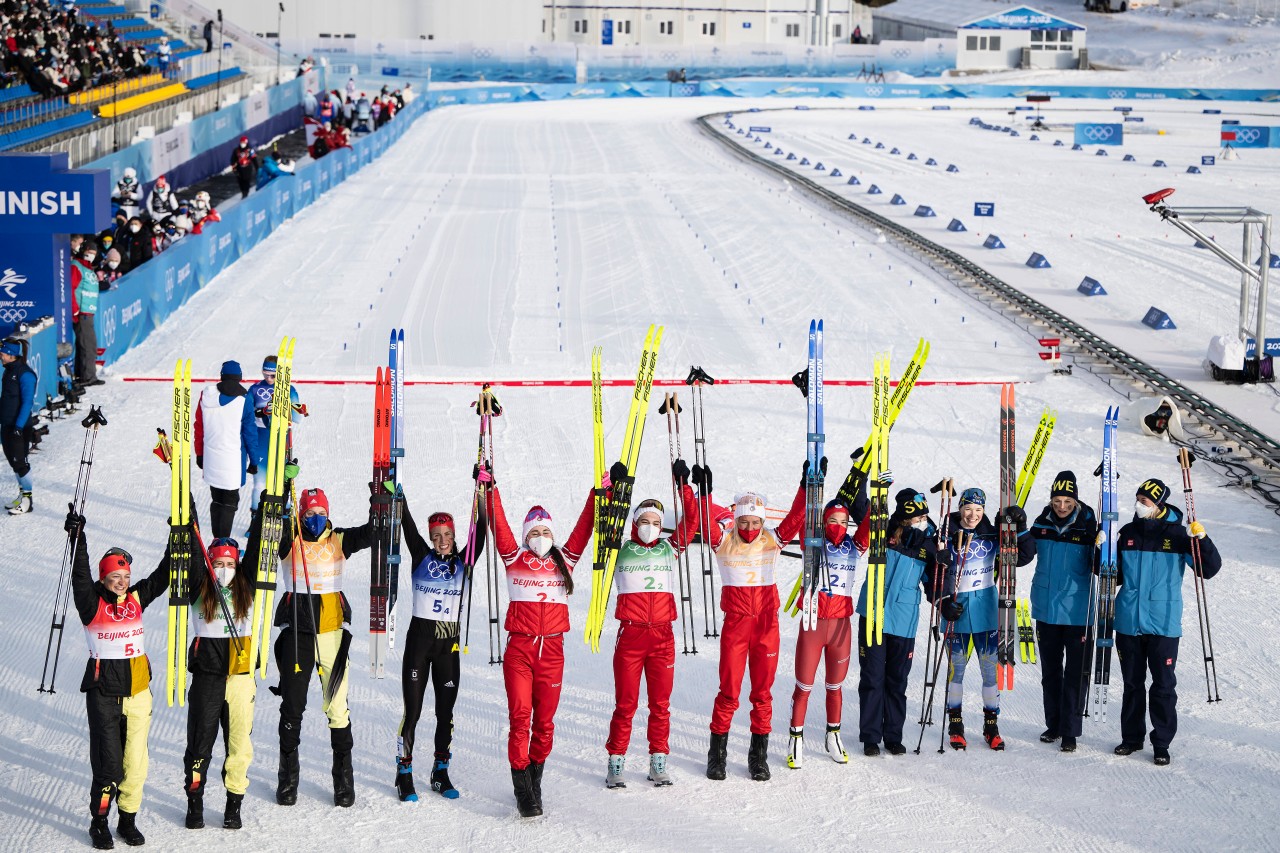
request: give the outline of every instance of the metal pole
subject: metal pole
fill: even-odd
[[[215,111],[220,111],[220,99],[221,77],[224,38],[223,37],[224,27],[223,14],[220,8],[217,11],[217,18],[219,25],[219,35],[218,52],[217,75],[215,94]]]
[[[1241,271],[1241,283],[1238,334],[1246,334],[1248,330],[1248,317],[1251,277],[1246,273]],[[1252,251],[1252,230],[1250,225],[1246,223],[1243,227],[1243,255],[1242,259],[1245,265],[1249,264]]]
[[[1271,239],[1271,222],[1272,218],[1269,214],[1264,217],[1262,228],[1262,255],[1260,269],[1257,317],[1256,355],[1260,362],[1264,356],[1265,344],[1266,321],[1269,293],[1269,272],[1273,250]]]
[[[281,38],[282,16],[284,9],[283,3],[281,1],[278,5],[276,43],[276,73],[275,77],[277,86],[280,85],[281,79],[280,71],[281,57]]]

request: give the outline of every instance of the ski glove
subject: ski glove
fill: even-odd
[[[1198,539],[1203,539],[1206,537],[1207,533],[1202,523],[1198,521],[1192,521],[1187,529],[1190,535]]]
[[[1004,514],[1004,518],[1015,525],[1019,532],[1027,530],[1027,517],[1025,512],[1020,506],[1012,505],[1005,509]]]
[[[827,471],[828,463],[827,457],[823,456],[819,464],[819,471],[818,478],[820,481],[825,480],[825,476]],[[810,462],[806,459],[802,468],[801,486],[805,485],[808,481],[810,476]]]
[[[939,604],[939,609],[943,617],[949,622],[955,623],[963,614],[965,610],[965,605],[954,598],[944,598]]]
[[[473,479],[480,483],[495,484],[490,463],[485,462],[482,467],[480,464],[473,466]]]
[[[712,472],[709,466],[705,466],[694,464],[691,474],[691,479],[694,485],[698,487],[700,493],[704,496],[710,495],[712,491]]]
[[[611,485],[616,485],[621,483],[630,478],[629,472],[625,463],[620,460],[612,464],[609,469],[608,474],[609,480]]]
[[[284,469],[284,475],[286,479],[291,481],[296,479],[300,471],[299,465],[295,462],[286,462]]]
[[[690,470],[686,462],[682,459],[676,459],[672,466],[672,477],[679,486],[689,485]]]
[[[256,463],[250,462],[247,467],[247,473],[252,476],[258,474],[258,467]]]
[[[890,486],[894,481],[893,473],[889,470],[883,470],[878,475],[877,480],[880,485],[886,487]]]
[[[78,539],[85,526],[85,517],[70,510],[67,515],[64,524],[64,530],[69,534],[72,539]]]
[[[1104,530],[1100,529],[1097,534],[1095,541],[1095,547],[1101,548],[1107,542],[1107,535]]]

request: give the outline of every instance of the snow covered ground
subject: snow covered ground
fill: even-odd
[[[923,380],[1018,381],[1023,449],[1042,406],[1056,406],[1060,420],[1031,503],[1038,510],[1054,471],[1074,469],[1088,494],[1106,406],[1121,403],[1123,501],[1146,475],[1178,482],[1172,448],[1140,434],[1135,420],[1147,411],[1089,377],[1048,377],[1033,339],[881,244],[728,155],[691,125],[694,115],[743,103],[675,100],[457,107],[431,114],[385,156],[298,216],[197,295],[171,322],[119,362],[97,395],[112,423],[102,433],[87,513],[91,553],[123,544],[144,570],[164,551],[167,472],[149,455],[155,428],[168,420],[165,384],[119,379],[162,376],[183,355],[206,377],[233,357],[251,373],[284,333],[298,336],[297,377],[369,381],[393,325],[406,327],[410,380],[495,380],[507,413],[497,422],[497,478],[513,516],[542,501],[566,530],[590,485],[589,391],[584,388],[502,388],[503,380],[586,378],[590,347],[604,345],[608,376],[629,377],[647,323],[666,324],[658,376],[679,379],[696,363],[716,377],[786,378],[802,365],[808,318],[826,318],[828,378],[867,378],[873,352],[892,350],[897,374],[921,335],[934,343]],[[1205,703],[1193,612],[1182,652],[1181,727],[1169,769],[1152,767],[1149,752],[1117,759],[1118,701],[1108,723],[1088,728],[1074,756],[1037,742],[1042,723],[1035,666],[1022,666],[1001,718],[1009,751],[938,755],[931,727],[922,754],[834,764],[815,754],[802,772],[786,771],[783,758],[796,624],[784,618],[769,784],[747,779],[745,711],[734,720],[730,780],[716,784],[702,777],[718,652],[699,632],[697,655],[678,658],[671,739],[675,787],[655,790],[643,783],[643,709],[637,719],[628,789],[604,791],[604,741],[613,700],[610,654],[591,655],[579,639],[588,595],[575,594],[556,744],[544,778],[547,817],[527,822],[515,817],[505,757],[506,704],[499,669],[488,665],[482,591],[463,668],[452,774],[463,798],[398,804],[391,783],[400,703],[398,675],[376,682],[367,675],[365,560],[353,558],[346,583],[356,617],[351,696],[358,800],[350,811],[331,807],[328,746],[315,692],[305,729],[299,806],[274,805],[277,700],[261,686],[244,831],[182,830],[185,713],[157,701],[151,733],[151,773],[140,824],[154,845],[215,844],[226,850],[402,847],[597,850],[872,848],[1275,849],[1280,781],[1280,681],[1269,655],[1280,626],[1270,589],[1275,515],[1199,469],[1199,512],[1226,557],[1211,591],[1223,702]],[[884,189],[939,208],[939,224],[981,188],[994,192],[1010,267],[1040,249],[1063,276],[1097,252],[1118,315],[1096,318],[1120,344],[1140,351],[1146,338],[1120,279],[1129,249],[1196,271],[1210,262],[1155,235],[1120,169],[1141,167],[967,129],[964,112],[941,117],[883,112],[770,116],[789,143],[885,178]],[[37,513],[0,526],[0,620],[15,642],[0,662],[0,849],[73,849],[85,843],[88,766],[83,701],[75,691],[85,652],[77,629],[68,629],[56,696],[35,694],[62,541],[61,518],[80,450],[80,428],[58,424],[35,462]],[[722,386],[707,390],[708,453],[722,501],[749,484],[785,505],[798,481],[804,446],[801,399],[791,386]],[[998,394],[993,384],[918,387],[892,436],[897,485],[925,488],[943,476],[995,490]],[[300,389],[313,414],[299,430],[303,485],[327,489],[337,524],[363,520],[369,466],[372,388],[364,384],[312,384]],[[414,508],[466,514],[476,420],[468,409],[474,387],[410,385],[405,483]],[[835,470],[869,430],[868,388],[829,388],[828,443]],[[960,175],[924,175],[880,153],[847,152],[834,131],[858,131],[960,164]],[[637,483],[640,494],[669,495],[664,427],[654,405]],[[1275,180],[1251,158],[1201,177],[1215,199],[1231,199]],[[627,389],[610,389],[605,400],[610,455],[620,444]],[[1184,314],[1208,313],[1219,292],[1183,274],[1176,287],[1198,290]],[[1045,171],[1028,186],[987,164],[1021,165],[1025,150]],[[856,742],[856,670],[845,686],[846,744]],[[147,615],[151,652],[160,660],[165,614],[159,605]],[[1098,236],[1115,210],[1127,221],[1118,248]],[[918,710],[923,665],[916,665],[909,692],[909,720]],[[821,702],[811,703],[810,749],[820,743]],[[1077,235],[1051,252],[1048,241],[1064,226]],[[977,720],[977,686],[971,674],[966,707]],[[1176,372],[1181,347],[1169,347],[1161,364]],[[209,810],[222,806],[214,781]]]

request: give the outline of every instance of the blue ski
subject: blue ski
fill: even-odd
[[[808,473],[806,480],[803,586],[801,600],[800,630],[812,630],[817,628],[819,591],[826,581],[822,512],[823,508],[823,478],[821,463],[825,448],[823,413],[823,320],[815,320],[810,323],[806,392],[807,412],[807,428],[806,432]]]

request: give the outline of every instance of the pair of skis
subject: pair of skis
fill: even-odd
[[[806,432],[805,525],[800,603],[800,631],[817,629],[819,590],[828,589],[823,531],[823,474],[821,466],[825,448],[823,370],[823,320],[812,320],[809,327],[807,377],[804,387],[807,407]]]
[[[184,706],[187,671],[187,643],[190,596],[190,574],[194,548],[190,525],[190,481],[192,429],[191,406],[191,361],[187,359],[176,362],[173,385],[169,551],[170,571],[166,665],[166,692],[168,706]]]
[[[676,571],[679,590],[679,605],[682,628],[683,654],[697,654],[692,593],[691,557],[687,545],[676,552]],[[669,460],[673,468],[677,459],[683,459],[680,435],[680,407],[677,393],[664,394],[664,401],[658,412],[666,416],[668,431]],[[681,487],[672,471],[673,530],[680,530],[683,524]]]
[[[1117,446],[1119,407],[1109,407],[1104,420],[1102,459],[1098,471],[1100,478],[1100,516],[1102,539],[1099,548],[1099,571],[1094,582],[1096,597],[1091,603],[1092,613],[1089,622],[1092,637],[1086,636],[1086,654],[1093,652],[1093,685],[1087,696],[1084,716],[1088,717],[1090,704],[1096,721],[1105,722],[1107,716],[1111,657],[1114,646],[1114,621],[1116,592],[1118,577],[1118,539],[1119,521]],[[1087,678],[1090,668],[1087,660],[1081,676]]]
[[[372,677],[380,679],[386,677],[386,665],[390,650],[394,648],[396,623],[395,609],[398,596],[400,553],[400,522],[404,495],[398,479],[398,461],[404,454],[401,440],[403,395],[403,329],[390,332],[387,369],[377,368],[375,382],[374,428],[371,513],[372,533],[370,597],[370,660]]]
[[[869,646],[883,644],[883,631],[887,558],[888,484],[881,479],[881,474],[888,471],[888,442],[891,399],[889,391],[890,356],[886,353],[876,358],[873,371],[873,427],[868,474],[870,485],[870,533],[867,578],[867,598],[866,641]]]
[[[715,596],[715,558],[710,545],[709,532],[713,523],[710,506],[711,484],[709,478],[705,488],[705,500],[698,500],[699,555],[701,575],[700,580],[704,610],[704,638],[711,639],[720,637]],[[694,468],[708,470],[706,447],[704,401],[704,386],[715,385],[715,379],[705,372],[701,366],[691,366],[685,382],[690,388],[691,407],[694,439]]]
[[[600,488],[602,479],[596,480],[596,554],[592,576],[592,596],[583,638],[593,652],[598,652],[615,567],[629,515],[634,478],[646,420],[657,357],[664,330],[662,326],[650,325],[643,345],[619,460],[625,465],[626,475],[611,483],[608,491]],[[603,466],[603,428],[600,359],[593,350],[593,413],[594,443],[597,469]],[[604,472],[597,471],[601,479]]]
[[[490,649],[489,665],[503,663],[502,632],[500,618],[501,609],[500,592],[503,578],[495,548],[484,549],[487,524],[487,497],[489,484],[476,476],[466,547],[464,551],[467,622],[463,653],[469,653],[469,635],[472,609],[471,605],[474,580],[474,567],[481,552],[485,554],[486,563],[488,630]],[[479,430],[476,469],[477,474],[482,469],[493,470],[494,462],[492,420],[503,412],[489,383],[483,383],[479,396],[473,405],[479,420]]]
[[[255,559],[255,590],[250,653],[256,655],[255,667],[259,678],[266,679],[270,656],[268,648],[280,547],[286,522],[285,467],[289,452],[289,432],[293,411],[290,398],[292,364],[296,338],[286,337],[281,340],[277,355],[277,373],[271,403],[271,416],[269,429],[265,494],[258,509],[261,514],[259,553],[245,556]]]

